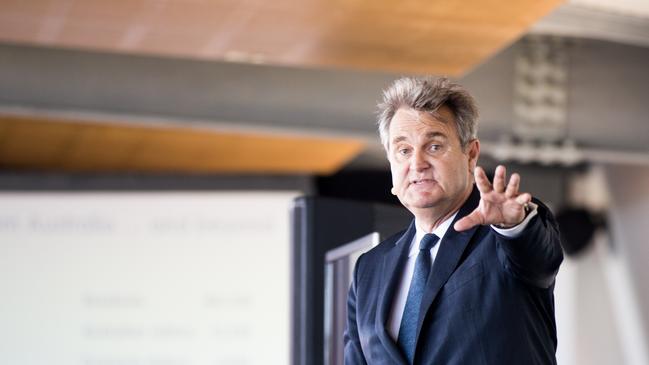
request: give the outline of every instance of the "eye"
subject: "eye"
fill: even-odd
[[[397,149],[398,154],[403,155],[407,155],[410,151],[410,149],[406,147],[401,147]]]
[[[442,149],[442,145],[440,144],[432,144],[429,146],[429,150],[434,152]]]

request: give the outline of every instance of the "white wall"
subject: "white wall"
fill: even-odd
[[[649,308],[649,247],[647,243],[649,235],[649,169],[635,166],[597,166],[585,174],[572,177],[568,197],[572,204],[607,213],[608,227],[597,232],[593,243],[588,249],[576,256],[566,258],[558,276],[555,292],[559,346],[557,354],[559,365],[645,365],[649,363],[647,330],[649,318],[643,308]]]
[[[612,239],[614,244],[613,249],[623,263],[628,273],[630,288],[634,293],[637,304],[637,324],[638,328],[635,332],[641,331],[637,336],[643,336],[639,343],[633,347],[644,347],[637,352],[642,352],[642,363],[637,362],[633,364],[649,364],[648,350],[649,346],[649,277],[649,168],[636,166],[608,166],[605,171],[611,197],[609,212],[609,223]],[[628,308],[629,312],[633,308]]]

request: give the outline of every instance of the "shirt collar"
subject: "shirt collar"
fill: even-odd
[[[412,257],[413,255],[417,255],[419,251],[419,243],[425,234],[430,233],[434,234],[440,238],[436,246],[440,244],[445,234],[459,211],[459,210],[452,215],[440,224],[431,232],[427,232],[421,228],[419,224],[415,218],[416,234],[414,239],[411,244],[409,253],[407,257]]]

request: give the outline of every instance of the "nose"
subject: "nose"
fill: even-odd
[[[426,154],[420,149],[416,149],[411,157],[411,169],[412,169],[416,171],[422,171],[430,167],[431,166],[426,157]]]

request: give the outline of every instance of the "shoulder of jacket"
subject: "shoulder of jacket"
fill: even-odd
[[[394,234],[383,240],[377,245],[363,254],[362,256],[381,256],[387,251],[393,248],[399,239],[406,233],[407,229],[398,232]]]

